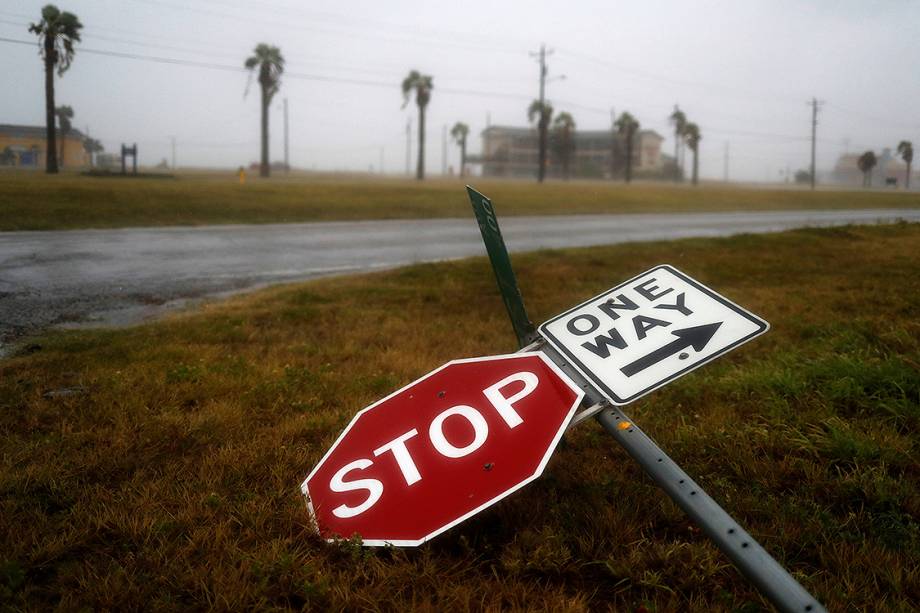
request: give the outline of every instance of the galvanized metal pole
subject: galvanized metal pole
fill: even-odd
[[[825,612],[825,608],[805,589],[747,532],[618,407],[612,406],[593,385],[568,363],[562,355],[542,339],[521,350],[542,351],[585,391],[584,410],[576,414],[572,426],[593,416],[638,463],[646,473],[710,538],[732,561],[738,570],[755,585],[778,610],[791,613],[812,613]]]
[[[644,470],[690,517],[731,560],[744,576],[748,578],[775,607],[784,612],[813,613],[826,609],[807,591],[748,533],[639,428],[617,407],[606,407],[596,414],[596,419],[639,464]]]

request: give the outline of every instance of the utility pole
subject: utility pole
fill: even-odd
[[[728,183],[729,179],[729,164],[730,146],[729,141],[726,141],[724,148],[724,182]]]
[[[285,174],[289,173],[290,168],[289,149],[289,126],[288,103],[288,99],[284,98],[283,104],[284,114],[284,156]]]
[[[380,158],[379,163],[379,171],[381,175],[385,174],[384,165],[384,157],[385,149],[382,145],[380,148],[379,157]]]
[[[412,121],[411,116],[407,119],[406,130],[406,175],[411,175],[411,127]]]
[[[539,146],[538,171],[538,182],[542,183],[544,181],[546,168],[547,131],[548,117],[546,116],[545,85],[547,73],[546,60],[547,54],[552,54],[552,50],[547,51],[544,43],[540,48],[539,52],[532,52],[530,56],[539,58],[540,72],[539,98],[540,112],[540,117],[538,125]]]
[[[814,190],[816,185],[816,138],[817,116],[819,105],[824,104],[813,97],[809,103],[812,107],[812,119],[811,142],[811,164],[810,173],[811,189]]]
[[[615,108],[611,107],[610,111],[611,119],[611,151],[610,176],[611,180],[615,180],[616,168],[617,141],[616,136],[616,117]]]
[[[174,171],[176,167],[176,137],[171,135],[171,154],[172,162],[171,166]]]

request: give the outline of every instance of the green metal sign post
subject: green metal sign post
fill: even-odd
[[[496,279],[504,303],[520,347],[524,347],[534,341],[538,336],[534,326],[527,316],[522,297],[498,223],[491,201],[485,196],[468,185],[467,190]]]
[[[794,613],[826,613],[826,609],[785,570],[779,563],[685,472],[644,432],[618,407],[612,406],[595,386],[583,376],[535,330],[526,313],[491,201],[471,187],[467,187],[500,290],[519,342],[526,351],[542,351],[585,391],[584,410],[573,419],[572,425],[581,421],[580,417],[592,415],[639,464],[649,477],[668,494],[730,559],[738,569],[780,611]]]

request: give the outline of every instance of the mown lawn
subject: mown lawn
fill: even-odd
[[[0,606],[16,609],[326,609],[755,611],[768,605],[595,422],[571,430],[541,479],[417,550],[365,549],[353,542],[325,543],[313,533],[298,485],[358,409],[452,358],[510,352],[515,345],[486,260],[482,258],[276,288],[129,329],[58,332],[33,341],[0,365]],[[514,258],[533,319],[544,319],[658,263],[671,263],[772,322],[769,334],[628,407],[630,415],[832,611],[911,611],[920,607],[920,226],[903,224],[535,253]]]
[[[233,174],[181,174],[176,178],[147,179],[90,177],[73,174],[50,176],[36,173],[4,172],[0,174],[0,230],[33,230],[222,224],[276,223],[337,220],[469,217],[469,203],[460,180],[430,180],[423,183],[408,180],[343,177],[278,176],[269,180],[249,179],[241,186]],[[560,214],[872,208],[920,208],[920,194],[897,191],[849,191],[752,188],[641,183],[628,186],[606,182],[552,182],[539,186],[531,182],[470,180],[479,190],[491,197],[505,215],[553,215]]]

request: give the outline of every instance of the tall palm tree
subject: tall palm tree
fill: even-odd
[[[55,109],[55,112],[61,132],[59,168],[65,167],[65,150],[66,140],[72,128],[72,120],[74,116],[73,110],[70,106],[64,105]]]
[[[60,77],[70,67],[75,53],[74,44],[80,41],[80,31],[83,27],[76,15],[69,12],[62,12],[56,6],[49,4],[42,9],[40,22],[29,25],[29,31],[39,36],[40,54],[44,61],[45,73],[46,144],[46,172],[53,174],[58,172],[55,124],[54,74],[56,68]]]
[[[95,165],[95,154],[102,152],[104,148],[98,140],[88,137],[86,137],[83,142],[84,151],[89,154],[90,160],[90,166],[92,169]]]
[[[553,112],[553,106],[545,100],[542,104],[539,100],[534,100],[528,109],[528,118],[531,123],[537,120],[538,136],[538,146],[539,150],[538,161],[538,172],[537,174],[538,182],[543,182],[545,177],[547,157],[547,135]]]
[[[675,181],[681,181],[683,173],[679,162],[679,151],[681,142],[685,135],[684,131],[687,124],[687,119],[685,113],[675,104],[674,110],[669,117],[669,121],[674,125],[675,133],[675,152],[674,156],[675,174]]]
[[[692,183],[695,186],[698,182],[698,151],[701,138],[700,130],[697,124],[689,122],[684,127],[683,134],[687,144],[693,154]]]
[[[426,108],[430,101],[433,87],[433,78],[428,75],[424,75],[413,69],[402,82],[401,87],[404,99],[403,108],[408,104],[410,94],[414,89],[419,115],[419,129],[418,133],[419,139],[416,179],[423,180],[425,175],[424,151],[425,143],[425,120]]]
[[[465,176],[466,152],[467,139],[469,132],[469,126],[462,122],[457,122],[452,128],[450,133],[452,137],[459,146],[461,154],[460,173],[461,178]]]
[[[640,126],[639,121],[628,112],[622,112],[615,124],[619,135],[625,139],[626,149],[625,183],[630,183],[632,176],[632,165],[634,137]]]
[[[912,142],[904,140],[898,144],[897,151],[905,162],[907,166],[905,187],[908,191],[910,187],[911,167],[913,156]]]
[[[865,152],[858,158],[857,163],[858,167],[863,174],[863,187],[871,187],[871,173],[873,169],[877,164],[877,157],[871,150]]]
[[[576,125],[575,121],[571,114],[567,112],[562,112],[556,116],[553,123],[555,136],[556,147],[562,163],[563,176],[565,180],[569,180],[571,156],[574,149],[574,132]]]
[[[284,68],[285,61],[278,47],[260,43],[255,48],[252,56],[246,59],[244,65],[250,72],[250,80],[254,70],[258,67],[258,80],[261,90],[261,153],[260,176],[265,177],[270,177],[269,142],[269,107],[273,98],[278,92],[280,88],[280,81]]]

